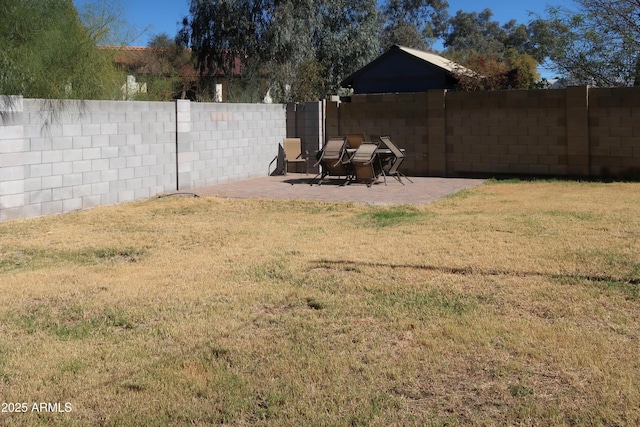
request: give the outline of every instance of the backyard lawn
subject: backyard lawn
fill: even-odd
[[[163,425],[366,426],[503,426],[507,425],[574,426],[640,426],[640,183],[518,182],[489,182],[429,205],[388,207],[300,201],[242,200],[172,196],[69,214],[0,224],[0,425],[127,426]]]

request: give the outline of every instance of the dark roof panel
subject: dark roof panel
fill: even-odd
[[[340,86],[353,88],[355,93],[374,93],[421,92],[436,89],[446,89],[454,87],[456,82],[455,73],[460,72],[466,73],[471,71],[438,55],[395,45],[389,50],[342,81]]]

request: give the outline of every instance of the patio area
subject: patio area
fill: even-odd
[[[342,180],[336,179],[327,180],[321,186],[316,183],[309,185],[315,175],[297,174],[290,173],[285,176],[269,176],[184,190],[180,193],[192,193],[202,196],[215,196],[229,198],[254,198],[311,200],[333,202],[351,202],[376,205],[427,204],[465,189],[479,185],[485,181],[481,179],[425,177],[411,177],[413,184],[408,182],[404,185],[392,178],[388,178],[386,187],[381,176],[371,187],[357,183],[341,186]]]

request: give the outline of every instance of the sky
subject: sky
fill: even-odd
[[[148,0],[127,0],[122,2],[124,10],[124,18],[137,29],[140,36],[130,44],[134,46],[146,46],[149,40],[158,34],[165,33],[171,37],[176,35],[183,17],[187,16],[189,9],[187,0],[156,0],[152,2]],[[529,1],[517,0],[449,0],[449,12],[453,15],[459,10],[470,12],[474,11],[479,12],[486,8],[492,9],[493,19],[503,24],[514,18],[519,23],[526,23],[531,19],[530,12],[537,13],[543,15],[548,4],[570,7],[572,0],[533,0]],[[85,0],[73,0],[77,7]]]

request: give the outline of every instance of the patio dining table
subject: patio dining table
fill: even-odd
[[[366,140],[355,146],[348,146],[347,138],[337,137],[327,142],[323,148],[314,154],[322,170],[316,177],[320,176],[320,185],[324,177],[329,175],[346,177],[345,183],[356,182],[365,182],[369,186],[378,179],[380,175],[384,176],[385,186],[387,182],[387,171],[402,183],[398,176],[397,169],[405,156],[405,150],[398,147],[387,137],[380,137],[380,143],[373,143]],[[326,152],[331,154],[331,163],[327,163],[324,158],[325,147],[331,143],[331,148]],[[338,155],[338,148],[342,142],[343,146],[339,150],[342,155]]]

